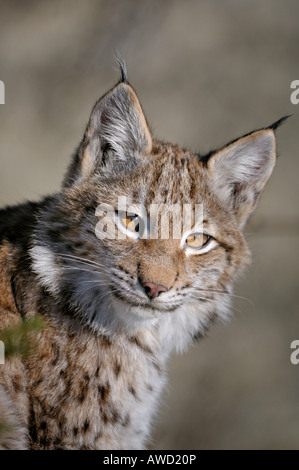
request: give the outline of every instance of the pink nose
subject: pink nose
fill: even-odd
[[[151,299],[152,298],[158,297],[162,292],[166,292],[167,290],[167,288],[161,285],[156,284],[151,282],[145,282],[147,283],[143,283],[147,296]]]

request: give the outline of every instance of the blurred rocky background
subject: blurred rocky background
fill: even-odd
[[[169,366],[170,379],[154,429],[151,447],[157,449],[276,449],[299,448],[299,368],[290,363],[290,343],[299,337],[298,304],[298,250],[299,246],[298,185],[299,167],[298,144],[298,108],[290,102],[290,83],[299,77],[299,2],[295,0],[186,0],[42,0],[2,0],[0,4],[0,78],[6,85],[6,104],[0,106],[0,205],[17,203],[29,198],[35,200],[58,189],[71,155],[80,139],[94,101],[117,81],[119,75],[114,58],[117,51],[126,59],[131,82],[137,91],[155,135],[198,151],[205,152],[251,130],[268,125],[285,114],[294,115],[277,133],[279,158],[276,169],[255,215],[245,230],[253,253],[252,266],[238,285],[234,305],[235,316],[229,326],[218,325],[205,340],[180,357],[174,357]]]

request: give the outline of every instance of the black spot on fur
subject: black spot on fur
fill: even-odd
[[[35,415],[33,407],[33,404],[31,404],[29,420],[29,434],[32,441],[35,442],[37,441],[37,430],[35,420]]]
[[[40,429],[42,430],[46,430],[47,429],[47,425],[46,421],[42,421],[40,425]]]
[[[69,393],[71,389],[72,384],[72,380],[73,379],[69,378],[66,383],[65,388],[65,394],[69,394]]]
[[[53,344],[52,347],[54,354],[54,358],[51,362],[52,367],[53,366],[56,366],[59,360],[60,356],[60,349],[58,345],[57,344]]]
[[[119,375],[121,370],[121,365],[119,363],[115,363],[113,370],[116,378],[118,378]]]
[[[39,384],[43,382],[43,380],[45,379],[41,378],[39,379],[35,382],[34,383],[32,387],[34,388],[38,386]]]
[[[135,388],[131,385],[129,385],[128,389],[130,393],[135,397],[133,398],[137,398],[137,396]]]
[[[56,450],[60,450],[59,448],[59,444],[61,444],[61,437],[56,437],[53,444],[54,444],[55,451]]]
[[[129,426],[130,422],[131,422],[130,417],[130,416],[131,415],[127,414],[122,422],[122,426],[125,427]]]
[[[86,420],[84,424],[83,431],[85,433],[87,432],[90,426],[90,424],[88,420]]]
[[[130,275],[130,272],[126,269],[123,267],[119,265],[118,264],[117,269],[119,269],[119,270],[124,272],[129,275]]]
[[[113,407],[111,407],[110,411],[111,421],[112,423],[116,423],[120,421],[120,413]]]
[[[101,338],[102,346],[110,346],[112,345],[112,341],[111,340],[108,336],[102,335]]]
[[[87,384],[84,384],[82,388],[79,397],[78,395],[78,400],[81,404],[85,400],[87,396],[88,386]]]
[[[23,294],[18,284],[16,273],[11,276],[11,288],[15,304],[16,307],[22,318],[26,317],[25,316],[25,312],[23,306]]]
[[[47,438],[45,436],[43,437],[39,440],[40,445],[45,448],[47,448],[50,444]]]
[[[132,193],[132,198],[137,201],[139,201],[140,196],[140,192],[136,190],[133,190]]]
[[[110,384],[108,383],[105,385],[100,385],[98,388],[98,390],[101,400],[106,401],[107,398],[110,392]]]

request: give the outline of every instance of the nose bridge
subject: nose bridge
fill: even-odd
[[[146,256],[142,256],[140,261],[138,265],[138,275],[143,283],[148,282],[154,283],[159,285],[164,286],[168,289],[172,287],[176,279],[178,271],[178,261],[175,256],[166,249],[162,249],[156,250],[154,244],[149,251],[147,249]]]

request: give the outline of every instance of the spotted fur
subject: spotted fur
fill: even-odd
[[[150,427],[165,380],[165,363],[173,350],[184,351],[194,340],[203,337],[213,321],[229,317],[232,282],[249,261],[249,252],[241,230],[254,208],[275,163],[275,125],[250,133],[219,150],[202,157],[178,146],[156,140],[152,136],[136,94],[127,81],[127,75],[123,68],[122,80],[96,103],[83,138],[73,159],[60,192],[37,203],[29,203],[0,211],[0,329],[11,327],[33,316],[43,317],[46,327],[38,333],[37,348],[26,360],[15,356],[0,367],[0,417],[12,426],[2,448],[58,449],[143,449],[149,437]],[[214,248],[203,254],[188,255],[177,239],[143,239],[99,240],[95,234],[97,206],[104,203],[116,208],[118,196],[126,196],[130,204],[141,204],[148,209],[151,204],[204,204],[204,230],[216,240]],[[146,282],[164,286],[160,297],[149,299],[144,288]]]

